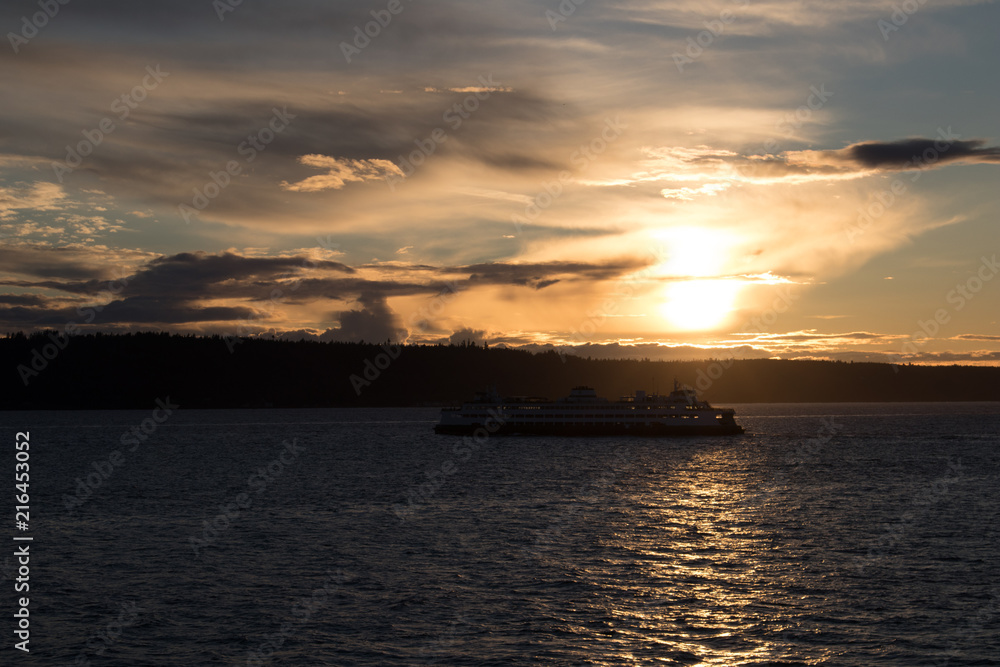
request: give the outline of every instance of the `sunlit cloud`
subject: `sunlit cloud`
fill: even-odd
[[[729,183],[707,183],[698,187],[666,188],[661,190],[661,194],[668,199],[676,199],[690,201],[700,195],[713,196],[728,189],[732,185]]]
[[[311,177],[296,183],[282,182],[281,187],[286,190],[296,192],[315,192],[340,189],[350,182],[360,182],[383,179],[391,175],[403,177],[403,172],[391,161],[379,159],[364,159],[360,160],[337,158],[316,154],[299,157],[300,164],[319,169],[328,169],[326,174]]]
[[[65,199],[66,195],[62,187],[58,184],[47,182],[36,182],[29,185],[17,185],[10,187],[0,187],[0,219],[9,216],[13,211],[20,210],[50,211],[56,210]]]
[[[513,92],[514,88],[507,86],[466,86],[464,87],[452,87],[443,89],[432,87],[424,87],[424,92],[433,93],[482,93]]]
[[[255,329],[341,340],[357,334],[433,342],[488,335],[512,345],[607,344],[601,354],[664,350],[671,355],[724,354],[881,359],[924,319],[929,298],[943,297],[979,255],[998,212],[992,186],[999,148],[990,137],[997,92],[982,84],[996,47],[984,9],[971,0],[927,2],[886,40],[876,24],[896,12],[897,0],[820,3],[640,0],[626,3],[587,2],[553,29],[538,2],[505,7],[444,1],[414,6],[347,67],[331,43],[369,17],[369,9],[347,3],[288,2],[278,11],[245,7],[226,21],[226,58],[212,39],[175,40],[176,30],[204,24],[204,5],[185,1],[139,15],[92,3],[60,16],[20,57],[1,52],[7,92],[0,117],[7,131],[0,161],[0,280],[10,292],[0,312],[5,327],[37,328],[64,316],[113,276],[135,276],[104,320],[106,327],[153,326],[180,331],[232,331],[247,316]],[[925,350],[988,359],[978,348],[998,347],[990,284]],[[108,105],[141,82],[148,55],[138,44],[153,44],[170,77],[122,120]],[[117,127],[60,183],[51,168],[107,115]],[[795,291],[767,337],[730,336],[769,309],[787,288]],[[294,117],[250,162],[239,147],[266,127],[277,106]],[[177,207],[222,182],[191,224],[184,224]],[[670,59],[701,39],[703,50],[682,73]],[[733,16],[710,41],[702,33],[725,9]],[[410,319],[434,302],[441,306],[418,327]],[[434,301],[449,284],[460,289],[444,304]],[[866,330],[885,339],[845,335]],[[283,300],[265,308],[275,288]],[[609,141],[608,122],[622,127]],[[829,91],[817,106],[813,90]]]

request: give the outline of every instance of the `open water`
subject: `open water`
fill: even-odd
[[[2,664],[47,665],[950,665],[1000,665],[1000,404],[820,404],[734,405],[746,436],[672,439],[492,437],[481,441],[432,434],[435,409],[214,411],[0,412],[7,470],[13,472],[15,432],[30,431],[30,529],[15,530],[11,493],[3,554]],[[32,536],[29,589],[31,654],[15,651],[15,536]]]

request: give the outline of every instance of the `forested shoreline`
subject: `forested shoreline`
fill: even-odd
[[[929,366],[770,359],[685,361],[597,360],[551,352],[533,353],[522,350],[471,345],[402,345],[185,336],[161,333],[93,334],[64,337],[53,333],[13,334],[0,338],[0,355],[4,368],[0,389],[3,409],[143,409],[166,397],[185,408],[404,406],[438,406],[460,402],[491,385],[502,394],[559,398],[576,385],[594,386],[602,397],[614,398],[639,390],[667,392],[675,379],[697,388],[701,396],[712,402],[975,401],[1000,401],[1000,367]]]

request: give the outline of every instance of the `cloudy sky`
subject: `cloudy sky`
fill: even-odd
[[[935,363],[1000,363],[998,232],[1000,159],[998,5],[974,0],[801,2],[795,1],[514,0],[501,2],[381,0],[366,2],[182,0],[160,3],[9,0],[0,11],[0,91],[0,330],[142,330],[412,342],[471,339],[518,345],[584,345],[586,354],[664,358],[755,357],[865,359]]]

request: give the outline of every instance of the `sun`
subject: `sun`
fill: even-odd
[[[674,227],[656,232],[653,237],[665,250],[667,257],[658,267],[661,275],[673,276],[706,277],[717,275],[725,263],[728,255],[728,238],[716,230],[693,227]]]
[[[708,227],[680,226],[658,230],[651,235],[664,249],[666,257],[656,268],[655,276],[669,282],[662,293],[659,308],[661,314],[673,329],[679,331],[703,331],[721,328],[732,314],[737,297],[746,285],[745,281],[726,276],[736,239],[734,234]]]
[[[665,300],[662,305],[661,312],[665,319],[676,329],[687,331],[709,330],[721,326],[732,312],[736,297],[743,285],[737,280],[691,280],[674,283],[668,286],[664,293]]]

